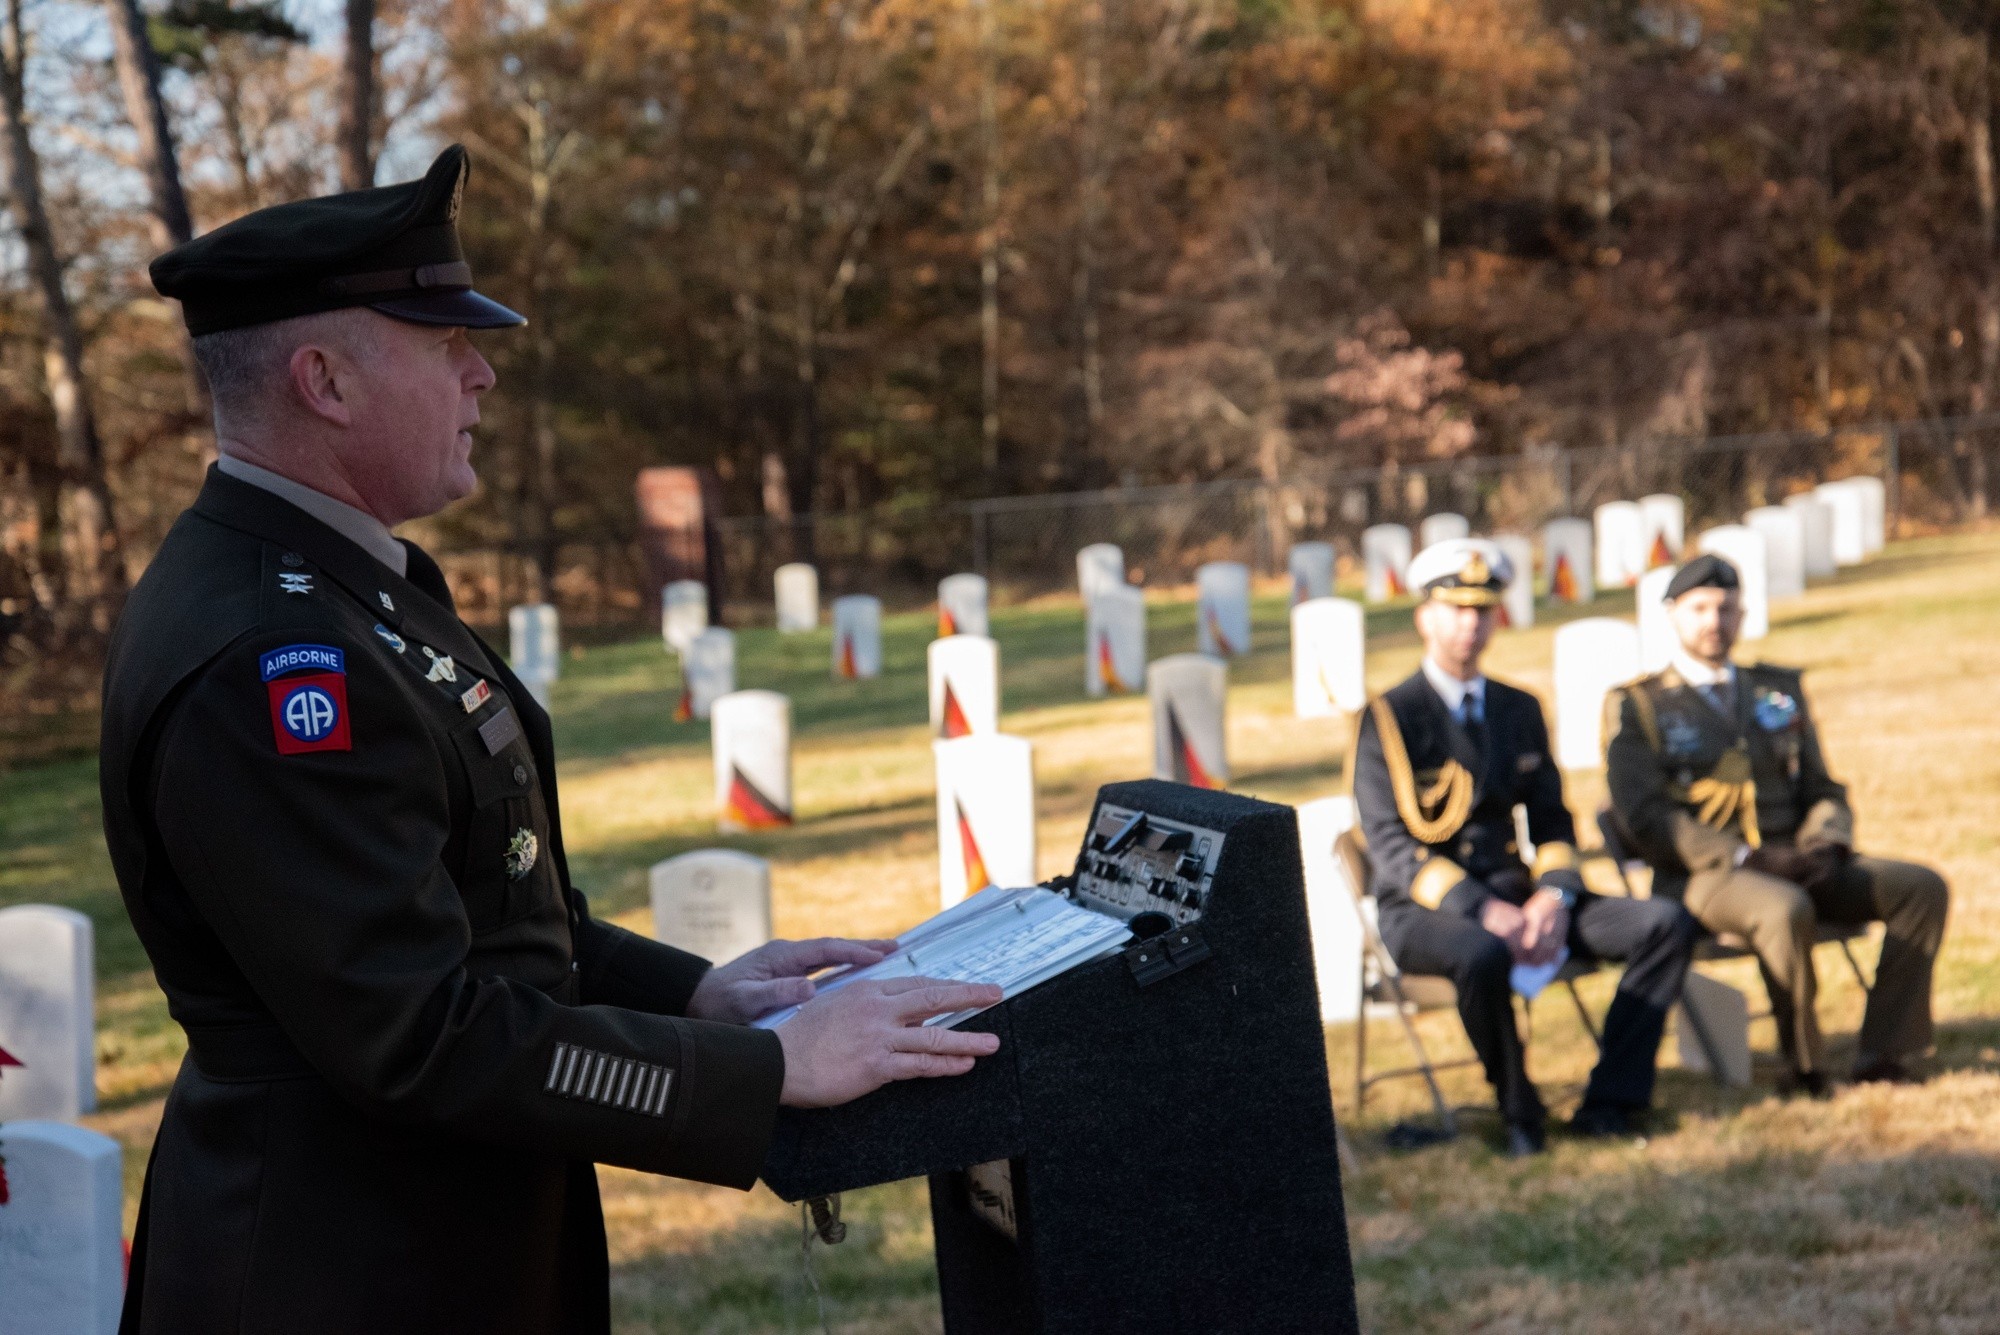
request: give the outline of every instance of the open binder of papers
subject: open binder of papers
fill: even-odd
[[[817,996],[861,980],[915,977],[998,985],[1007,1000],[1076,966],[1113,954],[1132,936],[1123,921],[1079,906],[1046,888],[989,889],[973,895],[898,936],[896,951],[872,966],[840,969],[817,980]],[[790,1005],[754,1020],[754,1027],[775,1029],[799,1009]],[[979,1008],[932,1017],[926,1024],[952,1026],[979,1013]]]

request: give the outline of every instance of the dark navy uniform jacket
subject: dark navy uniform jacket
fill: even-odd
[[[748,1188],[760,1169],[785,1071],[774,1033],[680,1018],[707,962],[594,919],[566,873],[548,717],[503,662],[457,619],[438,567],[414,547],[406,579],[294,505],[213,470],[196,504],[178,520],[132,597],[115,636],[104,692],[101,770],[106,833],[125,903],[190,1048],[164,1109],[135,1240],[124,1329],[129,1332],[601,1332],[609,1329],[606,1250],[594,1162]]]
[[[1357,819],[1367,843],[1373,871],[1370,890],[1386,915],[1409,904],[1473,916],[1491,894],[1522,904],[1538,880],[1553,874],[1573,875],[1577,863],[1573,820],[1563,800],[1561,779],[1538,698],[1530,693],[1487,677],[1484,693],[1484,747],[1477,747],[1420,670],[1382,695],[1360,714],[1352,770]],[[1533,869],[1523,863],[1512,809],[1524,805],[1530,837],[1538,849]],[[1395,735],[1385,738],[1381,712],[1394,722]]]

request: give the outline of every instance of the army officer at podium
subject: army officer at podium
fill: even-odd
[[[1583,888],[1573,829],[1540,704],[1533,694],[1483,676],[1480,666],[1511,571],[1507,557],[1490,541],[1459,539],[1432,545],[1411,562],[1409,584],[1420,596],[1414,619],[1426,651],[1419,671],[1368,704],[1359,721],[1352,775],[1357,817],[1368,846],[1382,938],[1402,971],[1451,979],[1468,1035],[1498,1096],[1511,1154],[1532,1154],[1544,1148],[1545,1107],[1529,1076],[1512,1006],[1512,971],[1516,965],[1548,965],[1564,951],[1578,960],[1624,961],[1626,968],[1603,1027],[1602,1052],[1571,1125],[1583,1135],[1633,1134],[1651,1101],[1656,1055],[1667,1013],[1678,997],[1698,931],[1677,903],[1600,897]],[[1525,864],[1518,846],[1514,810],[1524,806],[1535,861]]]

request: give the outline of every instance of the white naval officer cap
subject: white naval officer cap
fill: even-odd
[[[1499,603],[1514,574],[1509,558],[1493,541],[1477,538],[1455,538],[1434,543],[1416,556],[1408,568],[1408,584],[1425,600],[1435,600],[1461,606],[1489,607]]]

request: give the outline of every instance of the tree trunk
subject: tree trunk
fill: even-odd
[[[340,79],[338,141],[341,185],[346,191],[367,188],[373,184],[374,70],[373,26],[376,8],[374,0],[346,0],[345,10],[347,34]]]
[[[981,275],[982,394],[982,462],[989,490],[994,487],[999,463],[1000,421],[999,392],[1000,323],[998,302],[1000,178],[997,90],[998,75],[994,7],[996,0],[979,0],[982,75],[980,105],[983,170],[980,241]]]
[[[146,18],[136,0],[110,0],[108,5],[114,42],[114,62],[128,119],[136,131],[139,148],[139,164],[148,182],[154,247],[163,252],[192,240],[193,226],[180,175],[175,140],[160,89],[161,68],[149,36]],[[207,419],[209,407],[207,388],[194,355],[191,337],[183,326],[179,332],[179,351],[187,384],[187,408],[196,421]]]
[[[1105,413],[1098,294],[1098,236],[1105,210],[1103,50],[1105,22],[1104,0],[1086,0],[1084,8],[1083,111],[1077,265],[1073,289],[1082,349],[1080,372],[1085,413],[1083,453],[1093,459],[1100,444]]]
[[[1978,367],[1968,397],[1968,407],[1974,415],[1990,411],[2000,390],[2000,201],[1996,197],[1992,122],[1993,118],[1991,35],[1983,32],[1975,40],[1976,66],[1969,152],[1979,216],[1979,253],[1983,270],[1977,286],[1976,335],[1978,343]],[[1983,519],[1987,508],[1983,450],[1975,453],[1971,489],[1972,516]]]
[[[25,44],[21,21],[21,0],[8,0],[0,43],[0,165],[4,165],[8,199],[43,310],[44,366],[57,427],[57,464],[62,483],[58,512],[67,577],[65,593],[74,624],[107,633],[127,587],[101,441],[92,411],[79,324],[65,290],[63,264],[57,251],[42,190],[39,161],[30,139],[25,98]]]

